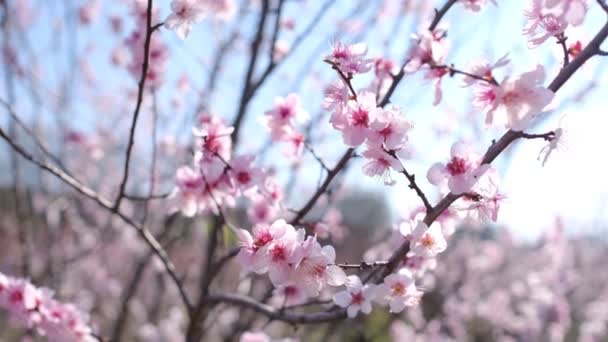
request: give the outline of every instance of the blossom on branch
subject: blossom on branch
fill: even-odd
[[[363,285],[359,277],[355,275],[352,275],[347,277],[345,284],[347,289],[337,293],[332,297],[335,304],[347,310],[347,316],[350,318],[354,318],[361,312],[368,315],[372,309],[372,302],[375,298],[376,290],[376,286],[371,284]]]
[[[428,170],[427,177],[430,183],[439,186],[446,183],[450,191],[455,194],[461,194],[470,190],[484,173],[491,167],[487,164],[481,164],[481,156],[474,152],[470,146],[462,142],[457,142],[452,145],[451,152],[451,159],[446,163],[436,163]]]
[[[382,305],[388,305],[390,313],[401,313],[406,307],[417,306],[423,293],[417,289],[414,282],[414,278],[410,270],[406,268],[402,268],[395,273],[391,274],[384,278],[384,282],[376,287],[375,301],[376,301]]]
[[[98,341],[93,337],[91,329],[88,325],[88,318],[73,305],[61,303],[52,298],[52,291],[44,288],[38,288],[25,279],[12,278],[0,273],[0,309],[6,310],[13,323],[29,330],[35,331],[42,336],[46,337],[50,342],[89,342]]]

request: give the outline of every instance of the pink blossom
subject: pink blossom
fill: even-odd
[[[538,46],[544,42],[549,38],[557,35],[563,33],[568,24],[579,26],[583,21],[588,8],[585,0],[561,0],[557,1],[547,0],[531,0],[524,12],[526,23],[523,33],[529,37],[529,46],[533,48]]]
[[[282,134],[281,140],[287,143],[283,151],[285,156],[289,157],[292,160],[297,160],[302,154],[304,148],[305,140],[304,135],[298,132],[290,126],[285,126],[285,129]]]
[[[273,296],[276,303],[281,307],[296,305],[302,304],[306,302],[308,298],[307,292],[303,286],[294,282],[293,284],[283,285],[278,286],[273,292]]]
[[[89,342],[96,341],[91,334],[91,330],[87,323],[87,317],[71,304],[65,304],[52,299],[52,292],[43,288],[37,288],[27,280],[8,277],[0,272],[0,309],[5,309],[11,318],[13,323],[30,330],[38,332],[41,336],[45,336],[50,342]]]
[[[411,249],[414,254],[425,257],[433,257],[442,252],[447,248],[447,243],[439,226],[435,224],[428,228],[424,223],[420,223],[416,228],[412,235],[414,238],[411,243],[412,243]]]
[[[337,209],[332,207],[333,208],[328,209],[324,216],[322,221],[313,223],[310,226],[311,233],[312,233],[321,239],[331,239],[335,241],[339,241],[344,238],[345,230],[342,221],[343,220],[341,212]]]
[[[367,53],[367,46],[362,43],[348,45],[341,42],[335,42],[332,46],[332,50],[330,54],[325,57],[325,61],[331,64],[345,74],[348,75],[368,72],[371,68],[373,63],[373,59],[365,58]]]
[[[171,7],[172,13],[165,19],[165,25],[169,30],[174,30],[180,39],[185,39],[188,35],[193,25],[202,20],[205,14],[202,1],[200,0],[173,0],[171,3]]]
[[[401,268],[398,272],[391,274],[384,278],[384,282],[376,287],[376,291],[375,300],[382,305],[389,305],[391,313],[400,313],[406,307],[418,305],[422,292],[416,289],[413,276],[410,270],[406,268]]]
[[[411,40],[414,45],[409,52],[409,61],[404,69],[405,72],[412,73],[419,70],[423,66],[429,64],[437,64],[444,59],[447,54],[448,46],[447,41],[443,38],[446,31],[440,30],[436,30],[432,32],[424,30],[418,34],[413,34]]]
[[[427,174],[427,178],[429,182],[435,185],[442,185],[447,179],[447,184],[451,192],[455,194],[460,194],[469,191],[483,174],[491,167],[487,164],[480,164],[481,160],[480,156],[471,150],[467,144],[460,142],[455,142],[451,149],[451,158],[447,164],[438,163],[434,164],[429,170]]]
[[[441,82],[444,76],[448,74],[448,68],[432,68],[426,72],[424,77],[425,79],[433,82],[434,86],[434,96],[433,105],[435,106],[440,103],[442,99],[442,95]]]
[[[546,106],[550,103],[554,96],[553,92],[542,85],[545,77],[545,72],[543,66],[539,65],[535,69],[515,77],[508,77],[497,87],[492,87],[494,100],[493,103],[486,103],[490,106],[486,116],[486,124],[503,124],[506,128],[519,131],[525,130],[529,125],[531,120]]]
[[[485,5],[489,2],[495,5],[497,5],[496,1],[494,0],[463,0],[459,1],[465,6],[465,8],[469,10],[474,12],[478,12],[481,8],[481,7]]]
[[[492,64],[486,59],[482,59],[475,61],[469,66],[468,71],[470,74],[482,77],[489,81],[494,80],[493,70],[507,65],[510,61],[508,58],[508,54],[505,55]],[[479,82],[481,80],[468,76],[463,76],[462,86],[465,87],[470,86]],[[488,82],[481,82],[484,83]]]
[[[489,169],[479,180],[475,185],[470,192],[464,194],[460,200],[455,205],[456,210],[466,213],[466,219],[475,224],[482,224],[489,220],[496,222],[501,203],[507,197],[499,191],[499,177],[498,172],[494,169]]]
[[[230,169],[228,171],[233,183],[241,194],[250,191],[255,190],[262,179],[263,174],[261,170],[252,165],[256,156],[250,155],[246,155],[233,158],[230,162]]]
[[[347,277],[345,282],[346,290],[336,293],[333,297],[334,302],[339,306],[347,309],[347,316],[350,318],[355,318],[360,311],[365,314],[369,314],[372,309],[372,301],[375,297],[375,285],[368,284],[363,285],[357,275],[352,275]]]
[[[369,148],[363,153],[363,157],[367,159],[366,163],[363,165],[362,169],[364,174],[371,177],[378,177],[382,179],[385,185],[394,185],[395,183],[391,176],[390,171],[391,169],[399,171],[401,168],[400,162],[395,158],[380,148]]]
[[[293,276],[294,266],[300,262],[301,255],[297,253],[299,247],[304,238],[304,230],[301,229],[297,231],[290,225],[286,224],[286,231],[283,236],[272,243],[268,250],[269,257],[268,266],[268,274],[272,284],[276,286],[284,284]]]
[[[309,296],[318,296],[319,292],[323,289],[326,284],[332,286],[339,286],[343,285],[346,278],[346,275],[342,269],[335,264],[335,249],[331,246],[322,246],[317,242],[316,237],[308,237],[299,251],[300,255],[297,256],[299,262],[297,265],[297,275],[298,283],[302,285],[307,292]]]
[[[341,113],[343,108],[347,105],[349,98],[349,92],[346,86],[341,80],[336,82],[332,83],[325,88],[324,93],[325,96],[322,104],[322,108],[329,111],[335,111]]]
[[[275,99],[273,108],[265,112],[268,127],[278,127],[286,125],[291,125],[296,122],[301,123],[306,122],[309,118],[308,114],[301,105],[300,100],[297,94],[291,93],[284,98],[279,96]]]
[[[84,5],[80,7],[78,12],[81,25],[90,25],[95,19],[99,13],[100,7],[100,3],[96,0],[88,0]]]
[[[244,332],[241,336],[239,342],[270,342],[271,340],[269,336],[262,332]]]
[[[380,111],[376,104],[375,94],[367,91],[363,91],[358,96],[357,100],[350,100],[346,112],[345,120],[346,118],[345,126],[341,129],[344,142],[348,145],[354,147],[363,143],[370,132],[370,126]]]
[[[391,109],[380,111],[375,120],[371,123],[367,143],[370,146],[376,146],[383,147],[389,150],[398,150],[404,147],[408,140],[407,134],[410,129],[413,128],[413,124],[404,118],[398,107],[393,106]]]
[[[206,6],[209,12],[213,14],[214,17],[224,21],[231,19],[234,15],[236,11],[236,5],[234,0],[204,0]]]
[[[267,269],[269,259],[268,250],[276,240],[281,238],[290,230],[294,230],[291,226],[286,224],[285,220],[277,220],[272,225],[262,224],[255,224],[252,229],[253,237],[248,231],[241,229],[236,230],[237,237],[241,248],[237,257],[242,266],[248,270],[263,274]]]
[[[178,203],[177,204],[183,215],[190,217],[194,216],[199,211],[199,205],[198,201],[203,190],[204,184],[203,179],[201,174],[187,166],[181,166],[176,172],[176,187],[171,196],[171,198],[176,198]]]
[[[203,115],[199,120],[202,128],[193,128],[193,134],[199,138],[197,144],[200,149],[199,153],[203,159],[208,160],[215,158],[218,156],[225,160],[229,160],[231,156],[232,143],[231,134],[235,128],[226,126],[220,118],[213,116]]]
[[[254,223],[267,223],[271,221],[275,218],[278,213],[278,209],[276,205],[268,201],[268,199],[261,195],[254,195],[252,199],[251,204],[247,212],[249,220]]]

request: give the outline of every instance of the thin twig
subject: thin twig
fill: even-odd
[[[261,0],[261,11],[255,36],[250,47],[250,57],[247,69],[243,83],[243,88],[241,92],[241,97],[236,115],[232,125],[235,129],[232,133],[233,144],[237,146],[240,127],[245,114],[249,99],[249,93],[252,86],[252,81],[253,75],[258,58],[260,48],[264,34],[264,29],[269,10],[269,0]]]
[[[123,174],[119,189],[118,195],[115,201],[114,210],[118,210],[125,193],[127,183],[129,174],[129,169],[132,151],[134,144],[135,133],[138,119],[142,105],[146,79],[148,71],[151,39],[152,34],[154,31],[151,25],[153,0],[148,0],[147,6],[146,25],[146,33],[144,43],[144,56],[140,78],[138,85],[138,91],[135,109],[133,113],[125,159]],[[159,24],[156,26],[163,25]]]
[[[560,45],[561,45],[563,52],[564,57],[563,58],[563,67],[567,66],[569,63],[569,51],[566,42],[567,42],[567,38],[563,32],[557,35],[556,36],[557,41],[556,43]]]
[[[337,264],[336,265],[344,269],[368,269],[387,265],[389,261],[377,261],[370,263],[366,262],[362,262],[358,264],[345,263],[341,263]]]
[[[453,64],[449,65],[430,65],[431,69],[444,69],[448,72],[450,76],[457,74],[463,75],[481,81],[489,83],[493,85],[498,86],[499,85],[495,78],[491,76],[489,77],[481,75],[476,75],[459,69],[455,68]]]
[[[414,174],[410,174],[406,169],[401,160],[397,155],[395,151],[389,151],[385,150],[385,152],[391,156],[399,162],[401,166],[402,170],[398,171],[401,173],[408,179],[409,183],[409,188],[414,190],[423,203],[424,206],[427,212],[432,211],[433,207],[430,203],[427,197],[421,189],[416,182]]]

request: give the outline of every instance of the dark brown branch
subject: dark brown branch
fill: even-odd
[[[61,168],[68,173],[66,168],[60,159],[50,152],[34,132],[18,117],[9,103],[2,99],[0,99],[0,104],[2,104],[5,108],[13,120],[30,136],[36,145],[45,156],[51,160]]]
[[[570,53],[567,46],[566,41],[567,43],[567,38],[563,32],[556,36],[557,40],[557,44],[561,45],[564,57],[563,58],[563,67],[567,66],[569,63],[569,55]]]
[[[608,3],[604,0],[597,0],[597,2],[606,13],[608,14]]]
[[[153,194],[141,196],[137,195],[124,194],[124,198],[133,201],[145,201],[159,199],[165,199],[171,195],[171,194],[172,193],[168,192],[167,193],[157,194]]]
[[[553,131],[552,131],[540,134],[531,134],[523,132],[520,132],[519,135],[521,138],[528,139],[542,139],[548,141],[552,141],[555,137],[555,132]]]
[[[324,162],[316,153],[312,146],[307,142],[306,143],[305,141],[304,146],[311,154],[317,161],[325,171],[330,172],[330,170],[329,168]]]
[[[371,263],[363,262],[359,264],[343,263],[337,264],[335,264],[341,268],[346,269],[368,269],[387,265],[389,261],[376,261]]]
[[[232,136],[234,146],[236,146],[238,142],[239,131],[244,117],[249,100],[249,93],[252,86],[252,81],[253,75],[258,58],[261,43],[263,39],[266,20],[269,10],[269,0],[261,0],[261,11],[255,36],[251,43],[250,52],[250,58],[243,83],[243,88],[241,92],[241,97],[236,116],[232,124],[234,130]]]
[[[302,220],[314,206],[319,198],[328,188],[332,180],[334,179],[347,163],[352,156],[354,152],[354,148],[349,148],[343,155],[335,166],[328,172],[327,176],[321,185],[313,195],[303,207],[297,212],[295,217],[290,221],[291,224],[296,225],[300,224]]]
[[[431,69],[445,69],[451,77],[456,74],[459,74],[465,76],[481,81],[489,83],[498,87],[498,83],[494,77],[486,77],[482,75],[477,75],[467,72],[455,68],[453,64],[449,65],[430,65]]]
[[[128,180],[130,163],[132,151],[134,145],[135,131],[143,100],[143,97],[145,89],[145,82],[147,77],[149,62],[149,55],[151,39],[152,34],[154,31],[151,25],[153,0],[148,0],[147,6],[146,25],[146,33],[144,43],[144,59],[142,65],[142,70],[138,86],[138,91],[135,109],[133,113],[125,159],[125,164],[122,179],[119,188],[118,195],[113,206],[114,210],[118,210],[125,193],[126,187]],[[154,27],[160,27],[160,24]]]
[[[348,88],[351,94],[351,98],[357,101],[357,94],[352,85],[351,81],[352,77],[345,75],[336,65],[332,65],[332,69],[336,70],[341,79]]]
[[[259,302],[247,296],[236,294],[226,294],[218,293],[218,294],[209,294],[209,301],[215,303],[225,303],[251,309],[258,313],[267,317],[271,320],[277,320],[295,324],[311,324],[327,322],[345,319],[346,318],[346,314],[345,310],[332,310],[321,312],[306,314],[293,313],[284,310],[276,309],[268,305]]]
[[[408,187],[416,192],[416,193],[423,203],[426,210],[426,212],[430,212],[433,208],[429,201],[427,197],[421,189],[416,182],[414,174],[410,174],[405,168],[405,167],[400,159],[397,155],[395,151],[388,151],[384,151],[395,159],[400,163],[402,170],[398,172],[401,173],[408,179],[409,183]]]
[[[336,0],[327,0],[302,32],[294,40],[287,54],[280,60],[275,60],[272,55],[279,31],[278,32],[279,27],[275,25],[275,29],[273,32],[272,43],[270,47],[271,53],[268,64],[257,80],[253,81],[253,74],[249,79],[249,84],[246,83],[239,106],[233,125],[235,129],[233,133],[233,140],[238,142],[238,133],[240,129],[241,122],[246,112],[249,103],[257,91],[275,69],[278,66],[289,57],[312,31],[327,12],[328,9]],[[277,9],[277,16],[276,20],[280,19],[281,10],[284,0],[281,0]]]

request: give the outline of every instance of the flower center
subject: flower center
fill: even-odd
[[[358,305],[364,302],[364,297],[361,291],[359,291],[355,293],[351,293],[351,304],[356,304]]]
[[[420,242],[424,247],[429,248],[435,245],[435,239],[429,234],[425,234],[422,238]]]
[[[15,303],[21,303],[23,300],[23,292],[20,290],[16,290],[11,293],[9,297],[10,302]]]
[[[264,246],[273,240],[273,239],[272,235],[268,232],[264,232],[258,236],[254,242],[254,249],[256,250]]]
[[[242,171],[237,173],[237,180],[239,183],[246,184],[250,182],[251,180],[251,176],[249,172]]]
[[[278,261],[282,261],[286,260],[286,254],[287,254],[285,249],[284,246],[276,246],[271,250],[272,260],[276,262]]]
[[[289,285],[284,288],[284,293],[286,297],[291,297],[297,295],[298,291],[298,290],[295,286]]]
[[[405,286],[401,283],[397,283],[393,285],[392,286],[391,288],[393,296],[403,296],[405,293]]]
[[[446,166],[447,171],[453,176],[464,174],[467,170],[467,163],[465,159],[460,157],[453,157],[452,159]]]
[[[369,113],[366,109],[359,108],[352,113],[352,118],[353,126],[361,126],[368,127],[369,121]]]

